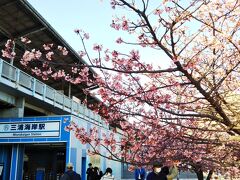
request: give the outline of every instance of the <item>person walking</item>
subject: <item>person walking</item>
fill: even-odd
[[[154,162],[153,165],[153,171],[148,174],[147,176],[147,180],[167,180],[167,175],[163,172],[161,172],[161,169],[163,165],[159,162]]]
[[[136,168],[134,173],[135,179],[136,180],[145,180],[146,174],[146,172],[144,168],[140,166],[141,167],[138,167]]]
[[[68,163],[66,167],[67,167],[67,169],[65,173],[61,176],[60,180],[81,180],[81,178],[80,174],[76,173],[73,169],[73,165],[72,163]]]
[[[94,167],[93,169],[94,171],[93,176],[93,180],[100,180],[103,175],[102,171],[100,171],[98,167]]]
[[[114,180],[114,176],[112,174],[112,169],[108,167],[106,170],[106,171],[101,179],[102,180]]]
[[[178,167],[176,166],[178,166],[180,162],[177,160],[176,160],[172,162],[172,166],[169,168],[169,172],[167,176],[167,178],[168,180],[172,180],[178,176]]]
[[[94,172],[94,170],[91,163],[89,163],[88,166],[89,166],[86,173],[87,175],[87,180],[93,180]]]

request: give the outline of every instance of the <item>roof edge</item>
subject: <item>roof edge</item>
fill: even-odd
[[[39,13],[38,12],[30,3],[25,0],[19,0],[24,6],[25,7],[30,11],[31,11],[32,15],[33,13],[34,15],[43,25],[44,26],[58,39],[63,43],[64,47],[68,48],[66,49],[72,52],[71,53],[77,57],[83,64],[89,65],[85,60],[81,58],[78,54],[60,34],[47,22],[43,16]],[[96,74],[96,73],[92,67],[89,67],[90,71],[94,74]]]

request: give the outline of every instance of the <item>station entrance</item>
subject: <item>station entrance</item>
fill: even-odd
[[[82,176],[84,180],[86,173],[86,166],[89,162],[93,162],[95,166],[105,169],[106,167],[106,161],[102,163],[96,163],[99,162],[88,158],[87,149],[86,145],[83,146],[79,140],[70,132],[66,131],[65,128],[71,121],[81,123],[81,126],[90,127],[90,124],[73,116],[63,115],[65,116],[28,117],[20,118],[4,118],[0,123],[0,169],[2,173],[0,176],[0,180],[14,180],[58,180],[66,169],[66,163],[70,162],[74,165],[74,170]]]
[[[24,158],[23,163],[23,180],[58,180],[64,172],[65,171],[66,155],[66,143],[53,143],[49,144],[48,143],[44,144],[25,144]]]

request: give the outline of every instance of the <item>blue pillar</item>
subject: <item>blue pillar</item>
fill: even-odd
[[[0,152],[0,161],[1,165],[5,166],[3,168],[2,176],[0,177],[4,180],[9,180],[9,174],[10,174],[9,172],[11,160],[11,146],[1,144],[0,147],[1,145]]]
[[[71,149],[70,142],[67,142],[66,145],[66,164],[70,162],[71,158],[70,160],[71,154]],[[70,138],[71,138],[71,137],[70,136]],[[65,166],[65,168],[66,168],[66,167]]]
[[[23,168],[24,152],[24,145],[18,144],[13,144],[12,147],[12,155],[11,159],[10,176],[10,180],[21,180],[23,175]]]

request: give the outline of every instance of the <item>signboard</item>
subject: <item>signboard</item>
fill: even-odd
[[[50,121],[44,122],[40,121],[42,122],[16,122],[4,123],[0,123],[0,138],[28,138],[35,137],[59,137],[60,133],[60,121]]]

